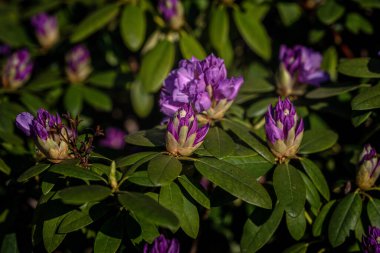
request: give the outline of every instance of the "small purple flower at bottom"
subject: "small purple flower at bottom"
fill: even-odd
[[[99,141],[99,145],[106,148],[109,148],[117,150],[121,150],[125,147],[125,143],[124,138],[126,134],[124,131],[118,128],[114,127],[108,127],[105,131],[105,137]]]
[[[298,117],[295,108],[289,99],[282,100],[280,98],[275,108],[272,108],[272,105],[269,105],[268,110],[265,116],[265,130],[268,144],[272,152],[278,159],[281,163],[285,158],[291,158],[295,156],[301,143],[303,135],[304,127],[302,117],[298,124]]]
[[[198,123],[191,105],[186,104],[178,110],[174,116],[170,119],[167,127],[166,140],[166,147],[167,151],[174,155],[190,156],[202,143],[209,129],[209,125],[207,124],[201,127],[198,127]]]
[[[163,235],[161,235],[155,239],[152,245],[145,244],[143,253],[179,253],[180,251],[180,245],[177,239],[173,238],[174,239],[168,239]]]
[[[371,225],[368,229],[368,231],[367,236],[363,235],[362,242],[362,248],[364,253],[380,253],[380,230],[378,227],[372,226],[371,228]]]

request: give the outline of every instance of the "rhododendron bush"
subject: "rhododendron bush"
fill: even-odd
[[[377,0],[303,0],[299,1],[271,0],[131,0],[114,1],[94,0],[46,0],[24,1],[0,1],[0,144],[0,253],[17,252],[141,252],[145,253],[214,252],[380,252],[380,157],[376,150],[380,150],[380,89],[379,28],[380,6]]]

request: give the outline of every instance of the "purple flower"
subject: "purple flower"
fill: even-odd
[[[232,77],[231,79],[226,79],[219,81],[215,86],[214,84],[213,93],[213,98],[218,101],[225,99],[229,101],[231,101],[235,99],[238,93],[240,88],[244,81],[245,80],[241,77],[237,77],[239,78]]]
[[[321,71],[322,56],[320,53],[316,52],[309,48],[299,45],[294,46],[293,48],[289,48],[282,44],[280,48],[279,59],[281,63],[277,83],[279,89],[286,93],[282,95],[290,95],[293,91],[294,87],[293,87],[296,83],[303,84],[307,84],[315,86],[319,86],[319,84],[328,80],[329,80],[328,74],[322,70]]]
[[[4,67],[3,66],[2,77],[3,84],[5,88],[14,89],[21,87],[24,83],[28,81],[31,75],[33,68],[33,64],[31,59],[30,54],[25,48],[21,50],[17,51],[10,56],[7,61]]]
[[[120,150],[124,148],[125,146],[125,140],[124,142],[125,133],[124,131],[118,128],[114,127],[108,127],[105,132],[105,138],[104,138],[99,142],[100,146],[117,150]]]
[[[159,0],[158,3],[158,9],[161,14],[166,21],[170,21],[171,19],[177,15],[178,11],[178,0]]]
[[[0,44],[0,56],[5,56],[9,55],[11,51],[11,47],[8,45],[4,44]]]
[[[278,102],[274,109],[269,104],[268,110],[265,117],[265,130],[268,144],[272,152],[279,160],[281,162],[286,158],[290,158],[295,156],[301,143],[303,135],[304,127],[302,117],[298,124],[298,117],[295,108],[289,99],[281,100],[280,97]]]
[[[373,186],[380,175],[380,162],[377,156],[376,149],[372,148],[370,144],[366,144],[359,158],[358,167],[356,178],[356,183],[361,189],[366,190],[370,189]]]
[[[380,253],[380,229],[374,226],[369,226],[367,236],[363,235],[362,242],[363,253]]]
[[[166,139],[166,147],[169,152],[175,155],[190,156],[202,143],[209,129],[209,125],[207,124],[199,128],[193,109],[192,109],[191,105],[184,104],[169,121],[167,128]]]
[[[92,70],[91,66],[91,62],[90,53],[86,46],[82,45],[77,45],[69,51],[66,55],[66,71],[68,78],[71,83],[79,83],[83,81],[88,77]]]
[[[48,14],[44,13],[39,13],[31,18],[31,23],[35,30],[35,33],[38,40],[42,47],[47,49],[54,45],[59,39],[59,32],[57,18],[54,16],[49,16]]]
[[[180,251],[180,246],[178,240],[174,238],[170,240],[171,239],[166,239],[164,235],[161,235],[155,239],[152,245],[145,244],[144,249],[144,253],[179,253]]]
[[[46,158],[52,162],[57,163],[67,159],[71,158],[67,142],[70,137],[76,135],[76,133],[74,133],[62,124],[60,116],[51,114],[46,110],[41,108],[37,112],[37,116],[35,117],[31,114],[27,112],[20,113],[16,118],[16,126],[27,136],[31,136],[34,140],[36,145],[42,154],[46,156]]]

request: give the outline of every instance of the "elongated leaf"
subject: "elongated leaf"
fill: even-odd
[[[179,179],[179,181],[183,187],[189,194],[192,198],[198,202],[199,204],[208,209],[210,209],[210,201],[206,194],[200,189],[191,182],[185,175],[181,175],[178,179]]]
[[[240,124],[229,120],[224,120],[222,123],[224,127],[225,128],[229,129],[236,135],[244,142],[247,144],[254,150],[267,160],[272,163],[275,163],[275,159],[273,155],[268,149],[268,148],[258,141],[253,135],[248,132],[250,131]]]
[[[189,59],[194,56],[195,57],[199,59],[203,59],[207,56],[206,55],[205,51],[199,41],[191,35],[184,32],[181,32],[181,37],[179,43],[181,52],[184,58]]]
[[[102,177],[96,173],[87,169],[77,166],[73,164],[58,164],[53,166],[52,166],[49,171],[69,177],[77,178],[79,179],[86,180],[103,181],[107,183],[107,181]]]
[[[304,132],[304,134],[302,142],[300,146],[299,153],[302,154],[310,154],[320,152],[330,148],[336,143],[338,139],[338,135],[334,132],[330,130],[326,129],[311,129],[313,130],[308,130]]]
[[[79,24],[75,29],[72,34],[70,39],[72,43],[78,42],[86,38],[95,32],[103,27],[108,23],[118,14],[119,6],[118,4],[110,4],[103,7],[92,13],[83,20]]]
[[[97,86],[103,88],[109,88],[113,87],[114,84],[117,76],[117,72],[112,70],[113,71],[109,71],[99,72],[93,74],[88,78],[87,82],[91,84],[92,85]]]
[[[203,144],[207,151],[214,156],[218,158],[226,157],[234,152],[234,148],[235,146],[234,142],[230,136],[224,131],[221,128],[217,127],[213,127],[208,132]]]
[[[38,164],[30,168],[23,173],[17,180],[19,182],[24,182],[31,178],[40,174],[46,170],[50,167],[50,164],[45,164],[41,163],[43,164]]]
[[[128,181],[133,183],[137,185],[148,187],[155,187],[155,186],[149,178],[148,173],[147,171],[138,171],[136,172],[135,172],[129,176],[128,177]]]
[[[159,186],[170,184],[172,181],[178,177],[182,170],[182,164],[175,157],[166,155],[159,155],[154,158],[149,162],[148,167],[148,175],[150,179],[154,185]]]
[[[63,189],[64,190],[59,191],[59,195],[62,199],[63,202],[70,204],[81,204],[85,203],[90,202],[100,201],[108,197],[112,193],[111,189],[103,186],[97,185],[83,185],[79,186],[75,186]]]
[[[302,13],[302,10],[299,4],[297,3],[280,2],[277,4],[277,8],[280,15],[282,21],[285,26],[289,26],[296,22],[300,17]]]
[[[327,25],[329,25],[333,23],[337,20],[343,15],[345,10],[344,6],[338,4],[333,0],[329,0],[331,1],[326,1],[324,4],[319,7],[317,11],[317,15],[321,22]]]
[[[156,46],[145,55],[142,60],[140,75],[141,80],[143,87],[146,92],[155,92],[159,90],[163,81],[167,76],[173,65],[175,56],[175,50],[174,45],[170,42],[166,40],[161,40],[163,41],[158,42]]]
[[[66,92],[64,96],[64,103],[65,109],[73,115],[78,115],[79,113],[82,109],[83,105],[83,94],[82,89],[81,89],[76,85],[70,85]]]
[[[361,91],[351,102],[352,109],[355,110],[366,110],[380,108],[380,85],[376,85],[376,86],[370,88],[366,88]]]
[[[120,215],[115,217],[112,217],[103,224],[96,236],[94,246],[94,252],[99,253],[116,253],[122,241],[123,237],[123,222]]]
[[[373,111],[353,111],[351,121],[354,127],[358,127],[359,126],[365,122],[366,122],[369,117],[371,116],[372,112]]]
[[[17,238],[15,233],[11,233],[13,234],[9,234],[5,235],[3,239],[1,244],[0,253],[19,253],[19,251],[17,243]]]
[[[40,108],[42,108],[44,107],[44,103],[40,98],[29,93],[22,93],[21,97],[20,98],[21,102],[31,111],[36,111]]]
[[[52,252],[61,244],[64,239],[66,235],[67,234],[58,234],[57,231],[59,225],[65,217],[67,213],[64,214],[45,221],[43,223],[42,233],[43,235],[43,241],[45,248],[48,253]]]
[[[251,104],[251,105],[246,112],[247,117],[251,118],[252,117],[256,117],[264,115],[268,109],[268,105],[273,104],[279,99],[277,98],[269,97],[271,98],[264,98],[256,102]]]
[[[233,14],[234,20],[237,27],[240,33],[247,44],[255,53],[267,61],[271,58],[271,42],[270,38],[265,29],[265,28],[260,21],[253,18],[248,12],[244,13],[238,10],[239,9],[234,9]]]
[[[112,101],[110,97],[108,95],[101,91],[94,88],[86,87],[84,86],[80,88],[83,89],[83,93],[85,101],[92,106],[97,109],[105,111],[111,111],[112,109]]]
[[[123,40],[125,44],[129,49],[133,51],[137,51],[141,46],[143,42],[145,37],[146,27],[146,21],[145,16],[143,10],[139,7],[135,5],[130,4],[125,7],[122,13],[120,24],[120,30]]]
[[[179,187],[173,182],[171,184],[161,187],[159,198],[159,203],[174,213],[178,217],[180,224],[180,226],[187,235],[193,238],[197,238],[199,227],[199,217],[197,208],[188,200],[183,196]]]
[[[145,195],[140,193],[130,192],[124,192],[118,195],[118,199],[121,204],[128,210],[129,210],[140,219],[146,220],[147,222],[156,224],[157,225],[171,229],[175,229],[179,226],[179,221],[175,215],[170,211],[157,203],[156,201],[149,197]]]
[[[165,130],[161,129],[153,128],[153,129],[141,131],[126,136],[125,139],[127,143],[139,146],[152,147],[165,146]]]
[[[357,222],[360,216],[362,208],[362,202],[359,194],[355,193],[351,193],[343,198],[338,204],[333,213],[329,223],[328,232],[328,236],[329,240],[333,247],[336,247],[340,245],[344,242],[346,238],[349,234],[350,230],[354,230]]]
[[[132,154],[128,156],[120,158],[121,159],[116,160],[116,166],[119,167],[124,167],[129,166],[134,164],[138,161],[150,155],[156,154],[158,152],[140,152],[138,153]]]
[[[297,241],[301,239],[305,233],[306,227],[306,221],[304,211],[304,209],[298,216],[294,217],[290,216],[287,212],[286,217],[286,221],[287,227],[289,231],[291,236]]]
[[[6,174],[7,175],[9,175],[11,173],[11,169],[10,168],[3,160],[3,159],[0,158],[0,171]]]
[[[346,93],[357,89],[361,87],[361,85],[349,85],[351,86],[333,87],[324,87],[315,89],[306,94],[306,97],[312,99],[318,99],[331,97]]]
[[[313,236],[315,236],[316,237],[321,235],[322,231],[323,225],[328,214],[330,210],[336,201],[337,200],[333,200],[331,201],[330,201],[326,204],[323,207],[316,218],[313,224],[312,229]]]
[[[307,249],[309,245],[309,243],[298,243],[284,250],[282,253],[306,253],[307,251]]]
[[[141,118],[146,118],[151,112],[153,108],[154,104],[154,99],[153,95],[145,91],[144,90],[141,82],[134,82],[131,87],[131,94],[130,92],[132,106],[136,114]]]
[[[330,194],[329,187],[324,176],[321,171],[316,164],[312,161],[306,158],[302,158],[304,159],[301,159],[301,163],[306,173],[310,178],[314,185],[325,199],[328,200],[330,199]]]
[[[316,210],[320,208],[321,204],[321,201],[317,190],[312,182],[310,179],[308,179],[310,178],[300,171],[298,171],[300,174],[304,182],[306,190],[306,199],[310,204],[312,207],[316,209]]]
[[[368,217],[372,226],[380,227],[380,200],[378,199],[373,198],[368,201],[367,207],[367,211]]]
[[[241,240],[240,244],[242,253],[253,253],[257,251],[267,243],[275,232],[281,221],[284,211],[281,205],[276,205],[271,214],[269,218],[265,220],[256,218],[255,212],[252,216],[252,218],[247,220],[244,226]]]
[[[226,8],[222,5],[221,5],[211,11],[211,14],[209,26],[209,34],[210,42],[213,47],[219,51],[219,50],[223,50],[225,44],[227,43],[229,31],[229,17]]]
[[[237,167],[225,162],[218,160],[214,158],[202,158],[195,162],[195,165],[198,171],[208,179],[222,188],[231,194],[251,204],[264,208],[271,209],[271,200],[268,194],[264,188],[251,176],[247,173]]]
[[[345,75],[354,77],[363,78],[380,78],[380,60],[378,59],[364,58],[355,58],[353,59],[347,59],[341,60],[338,66],[338,72],[339,72]]]
[[[300,175],[296,169],[292,165],[288,164],[279,164],[275,169],[273,177],[273,185],[279,202],[283,205],[285,210],[289,215],[293,217],[297,217],[301,213],[304,208],[306,196],[306,191],[304,183]]]

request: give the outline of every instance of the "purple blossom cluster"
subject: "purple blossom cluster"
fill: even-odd
[[[265,116],[265,130],[268,144],[272,152],[280,161],[285,158],[290,158],[295,156],[301,143],[303,135],[304,128],[303,119],[301,118],[298,123],[298,117],[295,108],[289,99],[281,100],[280,97],[277,104],[274,109],[270,104],[268,110]]]
[[[368,229],[368,231],[367,236],[363,235],[362,242],[363,253],[380,253],[380,230],[378,227],[372,226],[371,228],[371,225]]]
[[[123,130],[115,127],[107,127],[105,131],[105,138],[101,139],[99,143],[100,146],[117,150],[121,150],[125,147],[125,143],[124,138],[126,134]]]
[[[178,11],[178,7],[179,1],[177,0],[159,0],[158,3],[158,9],[161,14],[166,21],[170,21],[171,19],[177,15]]]
[[[55,16],[51,16],[46,13],[39,13],[31,18],[31,23],[35,30],[35,33],[38,40],[41,45],[45,48],[49,48],[55,44],[58,40],[59,39],[59,35],[58,22],[56,17]]]
[[[66,55],[66,71],[68,78],[70,82],[75,83],[82,82],[88,77],[92,70],[91,65],[91,60],[90,53],[86,46],[79,44],[72,48]]]
[[[362,189],[367,190],[371,188],[373,186],[380,175],[380,160],[378,159],[376,150],[369,144],[366,144],[361,154],[360,155],[358,165],[359,165],[356,177],[356,184]]]
[[[145,244],[143,253],[179,253],[180,251],[180,245],[177,239],[173,238],[174,239],[168,239],[163,235],[161,235],[155,239],[152,245]]]
[[[33,63],[29,52],[26,48],[15,52],[8,58],[2,71],[2,79],[4,88],[15,89],[21,87],[24,83],[28,81],[31,75],[33,68]]]
[[[188,60],[181,60],[178,68],[173,70],[165,80],[160,95],[160,107],[162,112],[166,115],[170,117],[184,104],[191,104],[197,113],[207,112],[210,109],[216,108],[221,101],[224,105],[222,109],[224,113],[232,103],[236,97],[240,88],[243,83],[243,78],[241,77],[227,79],[227,71],[223,60],[211,54],[203,60],[199,60],[194,57]],[[212,118],[213,115],[208,115]]]

